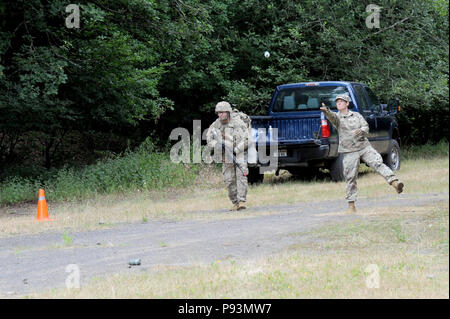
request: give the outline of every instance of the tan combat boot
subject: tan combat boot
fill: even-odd
[[[390,183],[396,190],[398,194],[402,193],[404,185],[401,181],[395,180]]]
[[[246,206],[243,204],[246,202],[239,202],[238,207],[237,211],[238,210],[246,209]]]
[[[347,212],[350,213],[355,213],[356,211],[355,202],[348,202],[348,207]]]
[[[237,211],[239,208],[239,203],[236,203],[232,205],[234,206],[228,210],[230,211]]]

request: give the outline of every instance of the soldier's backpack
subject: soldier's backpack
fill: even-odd
[[[235,108],[232,111],[231,116],[239,117],[245,124],[247,126],[248,138],[248,144],[246,150],[247,148],[248,154],[248,162],[251,163],[256,163],[257,158],[256,155],[256,150],[253,136],[252,135],[252,131],[251,118],[246,114],[242,112]]]
[[[233,109],[232,110],[232,116],[238,116],[246,125],[249,132],[251,129],[251,118],[246,114],[242,112],[235,108]]]

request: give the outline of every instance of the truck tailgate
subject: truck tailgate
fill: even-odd
[[[252,117],[252,127],[255,129],[262,128],[266,128],[266,134],[269,134],[270,127],[271,129],[278,128],[278,142],[280,145],[287,144],[294,144],[313,143],[320,136],[321,124],[320,117],[316,114],[309,116],[303,114],[298,116],[273,117],[269,116],[258,116]]]

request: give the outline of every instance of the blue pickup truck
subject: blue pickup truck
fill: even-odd
[[[338,81],[329,81],[325,82],[307,82],[281,85],[277,87],[270,102],[268,116],[250,116],[252,120],[252,131],[258,149],[258,134],[264,133],[270,135],[274,128],[278,129],[277,154],[271,154],[276,156],[278,160],[277,176],[280,169],[288,170],[292,175],[313,175],[318,172],[320,168],[328,169],[333,181],[343,181],[343,172],[342,157],[338,153],[338,136],[337,131],[322,114],[319,108],[323,102],[333,110],[337,111],[334,99],[337,95],[347,93],[351,99],[349,109],[361,113],[369,124],[369,140],[374,148],[382,155],[385,163],[393,170],[398,170],[400,166],[400,147],[401,143],[398,125],[395,115],[400,109],[398,100],[394,99],[389,100],[388,104],[381,104],[374,92],[368,86],[359,83]],[[249,173],[248,177],[250,184],[262,182],[264,175],[259,168],[265,165],[258,158],[252,162],[249,161]],[[273,143],[270,136],[266,136],[265,144]],[[266,146],[267,152],[271,149]]]

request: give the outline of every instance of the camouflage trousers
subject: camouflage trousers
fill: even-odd
[[[388,183],[390,183],[398,179],[390,168],[384,164],[381,155],[370,145],[363,149],[355,152],[343,153],[343,161],[344,175],[346,183],[346,200],[349,202],[356,201],[357,195],[357,182],[358,172],[361,160],[385,178]]]
[[[226,186],[228,193],[229,198],[233,204],[237,204],[239,202],[245,202],[248,189],[248,185],[247,176],[244,176],[242,171],[236,166],[232,163],[223,163],[222,168],[223,180]],[[238,156],[237,161],[246,174],[248,174],[247,162]]]

